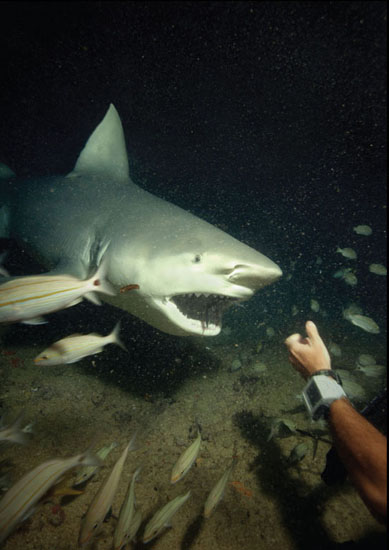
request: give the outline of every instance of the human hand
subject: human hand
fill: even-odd
[[[303,337],[298,333],[290,335],[285,341],[289,354],[289,361],[293,364],[294,368],[306,378],[310,377],[315,372],[319,370],[331,370],[331,360],[327,349],[319,334],[317,327],[312,321],[306,321],[306,327],[307,337]]]

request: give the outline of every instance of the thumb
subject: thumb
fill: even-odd
[[[308,337],[313,341],[316,340],[321,339],[317,328],[315,324],[311,321],[307,321],[305,326]]]

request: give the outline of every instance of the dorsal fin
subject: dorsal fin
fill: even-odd
[[[80,154],[73,170],[67,177],[75,177],[79,175],[106,175],[112,178],[125,180],[129,180],[128,160],[123,129],[120,118],[114,105],[111,104],[104,118],[92,133]]]

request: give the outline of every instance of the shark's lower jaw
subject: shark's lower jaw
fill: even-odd
[[[194,293],[188,294],[181,294],[173,296],[165,300],[164,304],[167,309],[170,319],[175,321],[184,331],[193,334],[208,336],[215,336],[220,333],[222,324],[222,316],[225,310],[235,303],[241,300],[223,295]]]

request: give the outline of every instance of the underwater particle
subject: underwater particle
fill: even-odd
[[[313,312],[318,312],[320,310],[320,306],[317,300],[313,299],[311,299],[310,302],[310,307]]]
[[[267,327],[266,330],[266,334],[268,338],[270,338],[274,337],[275,333],[275,332],[274,328],[270,327]]]

